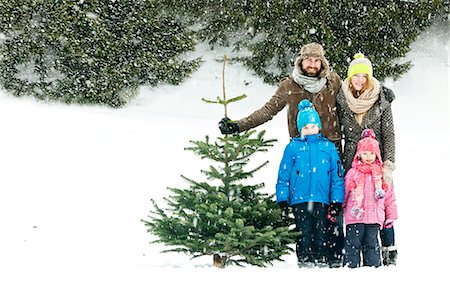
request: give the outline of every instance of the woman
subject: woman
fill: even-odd
[[[369,128],[373,130],[378,139],[380,145],[381,155],[384,162],[383,167],[383,173],[384,179],[388,184],[392,184],[392,177],[395,166],[395,138],[394,127],[391,104],[395,97],[393,92],[389,89],[381,85],[379,81],[373,77],[373,70],[372,63],[363,54],[359,53],[354,55],[354,59],[349,65],[347,77],[343,82],[337,97],[337,104],[340,121],[343,128],[344,140],[343,163],[346,172],[351,168],[352,162],[357,150],[357,145],[363,130]],[[381,231],[381,235],[383,260],[383,265],[396,265],[397,249],[395,245],[394,234],[394,230],[392,226],[391,228],[385,228]]]

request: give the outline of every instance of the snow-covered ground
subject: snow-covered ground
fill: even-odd
[[[217,124],[223,114],[221,106],[204,104],[201,99],[222,96],[221,63],[216,61],[224,54],[219,50],[212,52],[200,47],[197,52],[207,61],[193,76],[180,86],[162,86],[156,89],[143,87],[136,98],[127,107],[117,110],[106,108],[39,102],[32,98],[16,98],[0,89],[0,298],[136,298],[188,296],[195,298],[262,297],[296,296],[333,297],[398,298],[412,295],[443,299],[449,270],[448,212],[449,126],[449,37],[448,24],[433,27],[416,41],[408,58],[413,60],[414,67],[398,81],[387,80],[385,84],[393,89],[397,97],[393,105],[397,139],[396,188],[400,219],[395,223],[399,257],[397,267],[346,269],[297,269],[295,254],[284,257],[286,261],[267,268],[252,267],[217,269],[211,267],[212,257],[191,260],[184,254],[160,254],[164,246],[148,244],[153,239],[140,220],[146,218],[151,207],[150,198],[160,202],[168,194],[167,187],[181,187],[186,185],[179,175],[202,179],[200,171],[208,164],[184,149],[193,140],[219,136]],[[271,97],[277,87],[266,85],[239,65],[228,65],[226,71],[227,96],[231,97],[246,93],[248,99],[229,105],[229,118],[236,119],[247,115]],[[268,192],[273,193],[278,165],[288,137],[284,110],[270,122],[259,128],[267,130],[267,137],[277,138],[279,142],[265,155],[261,154],[255,159],[269,160],[270,164],[259,172],[255,180],[264,181]]]

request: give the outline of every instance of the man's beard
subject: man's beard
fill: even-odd
[[[320,70],[314,67],[309,67],[306,69],[305,70],[302,66],[301,69],[303,73],[304,74],[309,77],[317,77],[319,74]]]

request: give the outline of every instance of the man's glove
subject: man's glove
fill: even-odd
[[[277,203],[281,210],[281,216],[283,221],[285,221],[289,219],[289,205],[287,201],[282,201]]]
[[[240,129],[238,123],[235,121],[230,120],[228,117],[224,117],[219,123],[218,122],[219,128],[222,134],[230,134],[239,133]]]
[[[340,203],[331,203],[328,209],[327,216],[327,217],[330,221],[335,222],[336,220],[336,218],[340,213],[342,209],[342,204]]]

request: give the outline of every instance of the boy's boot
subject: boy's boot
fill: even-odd
[[[315,266],[314,259],[313,259],[310,257],[302,257],[298,259],[298,267],[301,268],[314,268]]]
[[[329,261],[329,267],[332,268],[337,268],[342,267],[343,262],[342,259],[334,259]]]
[[[329,264],[326,257],[324,256],[322,257],[318,257],[320,258],[315,259],[315,266],[321,268],[328,268],[329,266]]]
[[[392,265],[396,265],[397,253],[397,248],[394,244],[393,246],[383,247],[382,248],[383,265],[386,266]]]

